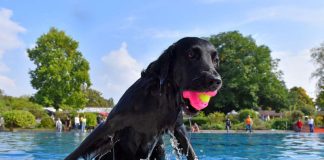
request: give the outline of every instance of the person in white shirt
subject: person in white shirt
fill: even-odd
[[[0,117],[0,131],[4,130],[5,126],[4,118],[2,117]]]
[[[58,120],[56,122],[56,126],[57,132],[62,132],[62,123],[59,117]]]
[[[86,128],[86,120],[87,122],[86,117],[82,118],[84,117],[81,117],[81,131],[82,133],[87,131],[85,130]]]
[[[77,115],[74,119],[75,129],[79,129],[80,123],[79,115]]]
[[[310,129],[310,132],[314,132],[314,120],[311,116],[308,120],[308,124]]]

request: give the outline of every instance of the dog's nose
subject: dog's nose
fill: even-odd
[[[222,82],[222,80],[218,77],[213,76],[209,76],[207,79],[208,82],[207,82],[210,88],[215,89],[219,88],[221,86]]]

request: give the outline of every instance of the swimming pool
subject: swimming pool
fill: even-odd
[[[303,133],[297,134],[293,133],[285,134],[208,134],[206,133],[200,134],[191,134],[191,140],[195,150],[198,155],[199,159],[206,160],[230,160],[265,159],[288,160],[309,160],[324,159],[324,134],[313,134]],[[62,159],[76,147],[87,135],[74,132],[66,133],[62,133],[22,132],[0,132],[0,159],[2,160],[17,159],[15,160],[25,159],[29,160],[34,159]],[[175,158],[170,145],[169,136],[165,136],[165,138],[167,149],[167,159],[174,160]]]

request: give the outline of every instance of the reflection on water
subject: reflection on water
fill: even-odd
[[[281,156],[285,159],[310,159],[308,160],[324,159],[324,142],[323,135],[316,134],[302,133],[300,134],[295,134],[284,136],[286,137],[282,140],[283,144],[277,147],[281,150]]]
[[[280,160],[309,160],[324,159],[324,134],[195,134],[197,133],[191,135],[191,141],[199,159],[208,160],[212,159],[233,160],[275,159]],[[64,133],[44,133],[22,132],[10,133],[12,132],[0,132],[0,160],[19,159],[25,159],[29,160],[36,159],[62,159],[81,143],[87,134],[76,132]],[[175,156],[172,149],[169,141],[170,137],[165,135],[165,142],[167,153],[167,159],[171,160],[175,160]]]
[[[11,159],[22,159],[26,160],[37,159],[61,159],[74,149],[87,135],[81,134],[77,134],[73,135],[73,133],[57,133],[53,132],[47,133],[20,132],[14,133],[10,132],[0,132],[0,160]]]

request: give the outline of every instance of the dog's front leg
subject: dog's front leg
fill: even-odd
[[[163,141],[162,137],[160,137],[154,149],[150,158],[150,160],[165,160],[165,150]]]
[[[198,159],[194,150],[189,140],[188,139],[187,132],[184,124],[177,126],[174,131],[174,135],[178,141],[179,143],[179,147],[183,149],[182,150],[183,154],[185,154],[188,160],[196,160]]]

